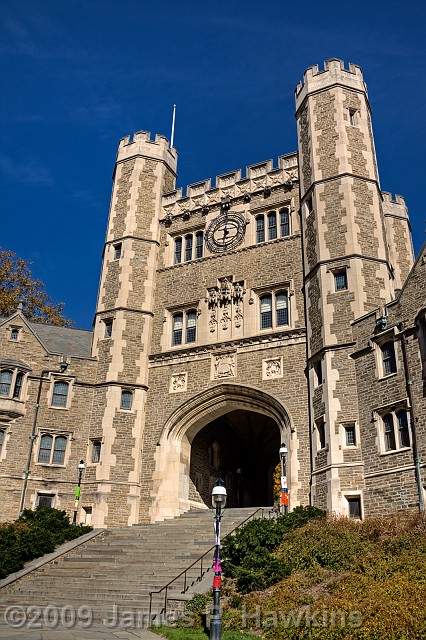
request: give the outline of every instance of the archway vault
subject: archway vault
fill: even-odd
[[[290,417],[281,402],[273,395],[255,387],[228,383],[222,383],[205,390],[181,404],[168,418],[162,430],[155,457],[155,470],[153,476],[151,518],[154,521],[176,516],[194,507],[204,507],[190,498],[190,474],[191,449],[194,438],[208,424],[227,414],[240,410],[259,414],[272,420],[279,430],[280,437],[287,442],[290,450],[289,470],[297,481],[297,444]]]
[[[175,410],[168,419],[163,429],[161,439],[181,439],[184,435],[191,441],[198,431],[215,418],[236,409],[244,409],[266,415],[274,419],[282,431],[291,430],[291,421],[287,412],[279,400],[272,395],[257,388],[243,385],[223,383],[206,390],[188,400]]]

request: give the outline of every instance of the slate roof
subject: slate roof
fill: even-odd
[[[91,350],[93,331],[78,329],[29,322],[31,328],[43,343],[50,353],[61,353],[73,356],[91,357]]]

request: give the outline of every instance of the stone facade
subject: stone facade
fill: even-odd
[[[218,176],[214,185],[208,179],[176,190],[177,153],[164,137],[139,132],[119,144],[93,333],[28,323],[19,309],[12,317],[0,319],[0,468],[3,520],[16,517],[20,508],[49,503],[73,513],[78,462],[85,461],[78,520],[98,526],[121,526],[173,517],[192,508],[207,508],[216,477],[225,479],[229,507],[273,504],[273,478],[282,441],[288,448],[286,473],[291,507],[311,503],[340,514],[365,515],[421,506],[424,489],[426,337],[424,256],[414,264],[407,210],[403,197],[380,192],[367,93],[360,68],[329,59],[323,71],[310,67],[295,91],[299,152],[281,156],[275,168],[271,160]]]

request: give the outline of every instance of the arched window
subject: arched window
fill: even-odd
[[[120,408],[126,410],[131,410],[132,406],[133,393],[131,391],[127,390],[122,390],[121,395],[121,397]]]
[[[201,231],[196,233],[196,258],[201,258],[203,255],[203,232]]]
[[[22,372],[18,372],[16,376],[13,394],[13,398],[15,399],[19,399],[21,394],[22,387],[24,375]]]
[[[183,318],[183,313],[178,313],[173,316],[172,341],[172,346],[178,345],[182,344]]]
[[[275,295],[276,311],[276,326],[281,326],[289,324],[288,319],[288,296],[287,292],[280,292]]]
[[[44,463],[49,464],[50,462],[51,451],[53,442],[53,436],[45,434],[41,437],[40,444],[38,459],[38,463]]]
[[[13,375],[13,372],[9,370],[2,370],[0,373],[0,396],[6,397],[10,396],[11,387]]]
[[[179,237],[175,239],[174,250],[174,264],[178,264],[181,263],[182,257],[182,239],[183,238]]]
[[[280,211],[280,229],[281,237],[285,237],[290,235],[289,214],[289,210],[285,209]]]
[[[388,375],[397,372],[394,342],[389,340],[381,346],[382,357],[383,369],[383,374]]]
[[[268,215],[268,238],[269,240],[273,240],[277,238],[277,221],[276,212],[270,212]]]
[[[196,341],[196,318],[197,316],[196,311],[192,310],[187,312],[186,317],[186,342],[191,343]]]
[[[65,453],[68,439],[63,436],[57,436],[55,439],[54,447],[53,451],[52,464],[57,464],[61,465],[64,464],[65,457]]]
[[[69,383],[64,381],[58,381],[54,383],[51,406],[65,408],[67,405],[68,392],[69,388]]]
[[[387,414],[383,417],[384,433],[384,437],[385,451],[396,450],[396,444],[394,428],[393,418],[392,414]]]
[[[185,238],[185,261],[191,261],[192,259],[193,235],[187,235]]]
[[[256,243],[260,243],[265,241],[265,234],[264,217],[263,215],[256,217]]]
[[[399,439],[400,447],[410,447],[410,441],[408,425],[407,413],[405,410],[401,410],[396,413],[396,417],[398,422],[399,435]]]
[[[272,328],[272,295],[268,294],[260,298],[260,325],[261,329]]]

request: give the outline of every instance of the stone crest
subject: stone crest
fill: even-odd
[[[170,386],[169,393],[183,392],[187,390],[187,372],[178,373],[171,376]]]
[[[236,373],[236,353],[222,353],[213,355],[212,370],[212,375],[213,379],[220,379],[232,377],[235,377]]]
[[[283,366],[282,357],[273,358],[262,360],[262,379],[265,380],[274,379],[283,377]]]

